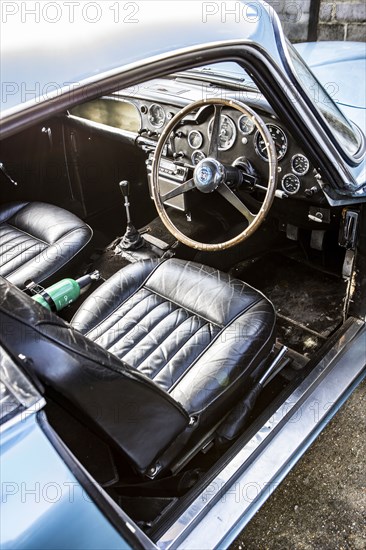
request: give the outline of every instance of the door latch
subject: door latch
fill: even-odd
[[[0,169],[7,179],[15,186],[16,186],[19,184],[15,181],[14,181],[7,171],[3,163],[1,161],[0,164]]]

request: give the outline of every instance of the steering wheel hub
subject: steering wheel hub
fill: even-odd
[[[219,185],[225,181],[225,169],[223,165],[217,160],[212,158],[207,158],[202,160],[201,160],[195,168],[193,177],[196,188],[200,191],[204,193],[210,193],[216,190]]]

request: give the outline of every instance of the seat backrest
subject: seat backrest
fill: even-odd
[[[61,319],[33,301],[30,297],[0,277],[0,336],[3,347],[15,358],[22,354],[28,358],[28,366],[46,387],[51,387],[54,395],[77,410],[110,439],[123,451],[137,471],[144,474],[155,459],[187,426],[189,422],[188,415],[179,404],[153,382],[87,338]]]

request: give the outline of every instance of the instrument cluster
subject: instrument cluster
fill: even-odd
[[[274,142],[279,167],[278,186],[285,194],[294,198],[309,198],[308,188],[314,190],[314,170],[309,160],[296,144],[287,131],[273,116],[260,113],[269,131]],[[263,139],[250,116],[242,115],[236,110],[225,109],[221,114],[219,144],[218,148],[224,162],[232,163],[239,157],[245,157],[260,175],[265,175],[268,158],[267,148]],[[194,166],[207,157],[213,126],[212,110],[210,116],[200,121],[183,122],[176,134],[175,147],[179,154],[179,158]],[[178,112],[177,108],[152,102],[149,106],[145,104],[141,106],[142,122],[147,129],[148,135],[154,135],[158,138],[167,122]]]
[[[275,145],[279,167],[278,187],[287,195],[298,198],[309,197],[307,190],[309,176],[313,184],[309,186],[314,190],[313,172],[310,161],[299,149],[285,130],[277,123],[266,117],[265,121]],[[221,120],[219,143],[219,149],[230,163],[228,151],[232,162],[238,157],[244,157],[262,174],[266,171],[265,163],[268,163],[268,155],[265,143],[251,118],[245,115],[237,116],[236,111],[232,117],[226,113],[222,113]],[[213,116],[208,123],[206,132],[204,127],[190,129],[187,134],[187,146],[186,157],[191,161],[192,165],[196,165],[207,156],[209,142],[211,137],[213,122]]]

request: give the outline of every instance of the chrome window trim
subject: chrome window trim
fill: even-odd
[[[15,410],[5,414],[0,421],[0,433],[3,433],[18,423],[26,420],[31,415],[36,413],[45,406],[46,402],[32,382],[8,353],[4,347],[0,345],[0,372],[1,382],[17,403],[18,404]],[[20,354],[19,361],[26,361],[26,357]]]
[[[2,424],[0,424],[0,434],[2,434],[6,431],[10,429],[19,423],[26,421],[29,416],[36,414],[46,406],[46,400],[42,397],[32,405],[26,409],[23,410],[14,416],[10,418]]]

